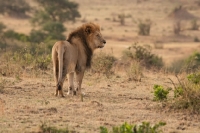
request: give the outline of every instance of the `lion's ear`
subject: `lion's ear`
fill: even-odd
[[[93,29],[89,26],[88,25],[85,29],[85,31],[88,35],[89,34],[93,31],[90,31]]]

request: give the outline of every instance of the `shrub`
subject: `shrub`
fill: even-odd
[[[163,122],[158,122],[160,123],[153,125],[155,126],[151,126],[149,122],[142,122],[142,124],[140,125],[133,125],[126,123],[123,124],[119,127],[113,127],[112,131],[110,132],[108,132],[108,129],[104,127],[100,127],[100,133],[160,133],[163,131],[159,129],[162,125],[163,126],[167,124]]]
[[[174,23],[173,31],[175,35],[179,35],[181,31],[181,23],[182,22],[178,21]]]
[[[198,69],[200,65],[200,53],[198,52],[194,52],[193,54],[189,56],[186,60],[187,67],[187,71],[196,71],[196,69]]]
[[[0,36],[1,34],[2,33],[5,28],[6,30],[6,26],[1,22],[0,23]]]
[[[20,49],[16,50],[13,52],[6,52],[3,57],[2,57],[5,65],[1,65],[2,69],[6,75],[11,75],[15,73],[19,74],[18,75],[22,74],[24,69],[29,68],[30,68],[34,70],[46,70],[48,69],[51,62],[51,56],[50,51],[51,51],[48,47],[48,45],[43,44],[39,44],[39,45],[31,43],[29,45],[28,42],[26,47],[21,47]],[[5,68],[7,63],[8,65],[9,63],[9,67]],[[15,67],[11,64],[15,64],[16,67]],[[9,71],[6,71],[7,70]]]
[[[129,47],[129,49],[123,52],[123,58],[127,59],[128,58],[134,60],[136,60],[146,67],[149,68],[155,68],[159,69],[163,67],[164,65],[162,58],[152,53],[151,52],[151,47],[147,45],[148,46],[140,46],[136,44],[132,45],[134,46]]]
[[[4,37],[11,39],[15,39],[20,41],[25,42],[29,41],[29,37],[27,35],[20,33],[18,33],[12,30],[7,30],[9,31],[4,32]]]
[[[175,87],[174,90],[174,98],[177,98],[181,96],[182,94],[183,96],[183,87],[181,86],[177,86],[179,87]]]
[[[3,93],[4,91],[5,86],[4,88],[5,85],[5,80],[1,79],[0,79],[0,93]]]
[[[200,82],[200,73],[191,73],[193,74],[189,74],[187,77],[188,81],[189,81],[195,84],[199,84]]]
[[[111,71],[111,69],[113,64],[116,60],[117,59],[113,56],[108,54],[102,53],[98,53],[100,54],[97,54],[93,57],[92,62],[92,69],[94,72],[101,73],[105,74],[107,77],[111,75],[110,74],[114,73]]]
[[[194,42],[200,42],[200,39],[198,37],[194,37]]]
[[[154,48],[157,49],[163,49],[164,47],[164,45],[162,41],[160,40],[156,40],[154,43]]]
[[[154,85],[153,90],[154,88],[154,100],[158,101],[162,101],[168,98],[167,97],[167,96],[169,92],[169,89],[164,89],[164,87],[160,85]]]
[[[135,59],[134,51],[132,51],[132,47],[129,47],[128,50],[125,50],[122,52],[123,58],[127,60],[128,59]]]
[[[41,55],[43,56],[38,56],[35,60],[34,64],[34,68],[43,70],[47,70],[49,65],[51,62],[51,55]]]
[[[120,23],[121,25],[125,25],[125,14],[119,14],[118,17],[120,21]]]
[[[61,129],[54,127],[49,126],[45,123],[42,123],[41,127],[40,125],[40,132],[38,133],[79,133],[75,131],[71,131],[67,128],[63,129]]]
[[[195,19],[191,21],[191,30],[198,30],[199,29],[199,25],[197,24],[197,20]]]
[[[182,72],[193,72],[197,71],[200,66],[200,53],[198,52],[194,52],[193,54],[188,57],[184,59],[180,59],[173,62],[172,63],[170,67],[167,69],[171,72],[179,73]]]
[[[174,94],[175,92],[174,102],[173,104],[175,108],[182,109],[186,109],[188,110],[196,113],[200,113],[200,91],[199,74],[194,73],[196,74],[191,74],[187,76],[188,77],[180,80],[177,75],[178,82],[179,81],[178,85],[174,87],[175,89]]]
[[[167,69],[169,72],[174,72],[175,74],[179,74],[178,73],[186,71],[187,66],[186,63],[185,59],[180,59],[178,60],[174,60],[171,64]]]
[[[151,20],[147,19],[146,20],[142,22],[143,21],[139,21],[138,28],[139,28],[138,35],[142,35],[146,36],[150,35],[150,29],[152,24]]]

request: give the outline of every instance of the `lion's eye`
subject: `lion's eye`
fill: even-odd
[[[99,34],[95,35],[98,37],[99,37]]]

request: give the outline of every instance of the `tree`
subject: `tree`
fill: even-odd
[[[61,34],[65,31],[66,31],[66,29],[62,23],[58,22],[54,22],[48,21],[50,22],[45,23],[41,29],[42,30],[32,30],[30,34],[30,39],[32,42],[36,42],[38,43],[43,41],[48,38],[49,39],[56,39],[60,40],[65,39],[65,36]]]
[[[19,17],[23,17],[27,16],[26,13],[27,12],[31,10],[31,8],[27,2],[23,0],[1,0],[0,5],[0,14],[6,15],[4,14],[6,14],[10,16]]]
[[[47,39],[57,39],[55,40],[65,39],[65,37],[62,33],[66,31],[66,29],[63,24],[66,21],[76,21],[74,20],[78,17],[80,17],[80,15],[77,9],[78,8],[78,4],[74,2],[70,2],[67,0],[35,0],[41,7],[40,9],[36,11],[34,16],[31,21],[33,23],[32,24],[40,26],[40,29],[38,30],[32,30],[30,36],[30,40],[34,42],[39,42],[43,41]]]
[[[48,23],[44,23],[46,24],[42,27],[44,32],[46,32],[49,36],[50,37],[53,39],[64,39],[65,38],[62,34],[65,30],[66,32],[66,29],[62,23],[58,22],[46,22]]]
[[[36,12],[35,16],[32,20],[33,23],[41,24],[41,23],[49,21],[60,22],[62,23],[68,20],[75,21],[75,17],[76,18],[81,16],[77,9],[78,8],[78,4],[74,2],[71,2],[67,0],[36,0],[43,9]]]

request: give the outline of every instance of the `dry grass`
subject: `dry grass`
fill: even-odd
[[[131,61],[130,65],[128,66],[126,66],[126,70],[125,70],[127,75],[129,79],[130,80],[141,81],[141,79],[143,75],[143,69],[140,63],[136,61]]]

